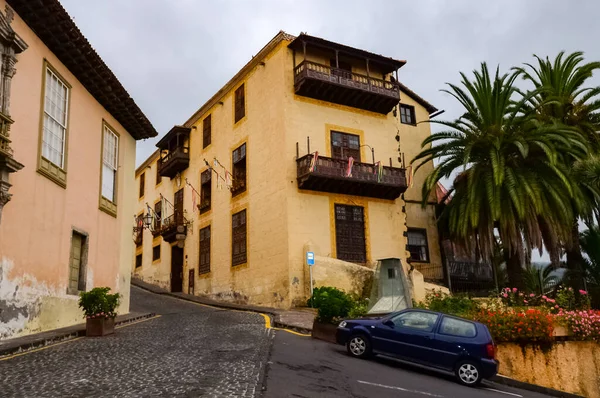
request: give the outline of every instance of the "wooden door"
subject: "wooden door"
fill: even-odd
[[[335,214],[336,242],[337,258],[346,261],[357,263],[366,263],[366,249],[365,236],[364,215],[363,208],[359,206],[340,205],[335,204]]]
[[[183,284],[183,262],[184,258],[183,253],[183,249],[176,246],[172,246],[171,259],[171,292],[182,292]]]
[[[73,231],[72,236],[69,272],[69,288],[70,292],[85,291],[85,276],[83,260],[84,249],[86,237],[83,235]]]
[[[176,226],[183,225],[184,225],[183,201],[184,195],[184,190],[183,188],[181,189],[175,193],[174,200],[174,221]]]

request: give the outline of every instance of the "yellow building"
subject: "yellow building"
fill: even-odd
[[[2,63],[0,73],[0,339],[67,326],[84,322],[83,313],[78,307],[78,292],[105,285],[124,296],[118,313],[128,313],[131,259],[134,249],[131,234],[131,215],[135,210],[136,195],[134,186],[136,140],[156,136],[156,131],[113,74],[85,39],[58,0],[0,0],[0,48]]]
[[[354,293],[362,293],[365,282],[371,279],[379,259],[398,259],[406,276],[422,290],[422,279],[417,271],[411,272],[407,257],[413,254],[411,264],[428,269],[441,266],[433,206],[421,211],[420,185],[428,168],[415,175],[413,187],[407,190],[410,180],[404,166],[420,149],[421,142],[430,134],[428,116],[438,110],[398,82],[397,70],[406,63],[304,34],[295,37],[280,31],[249,63],[182,125],[173,127],[157,144],[158,149],[135,171],[138,190],[137,223],[151,228],[139,229],[133,275],[168,289],[225,300],[286,308],[305,303],[310,287],[306,252],[313,252],[316,264],[312,267],[315,286],[332,285]],[[144,216],[156,214],[154,225],[144,222]]]

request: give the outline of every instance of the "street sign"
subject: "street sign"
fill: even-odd
[[[307,252],[306,255],[306,259],[307,265],[312,266],[315,264],[314,252]]]

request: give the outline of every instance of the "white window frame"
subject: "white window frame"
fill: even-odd
[[[46,71],[44,93],[44,117],[42,137],[42,156],[47,160],[64,171],[65,166],[66,132],[67,134],[69,112],[68,105],[69,104],[70,88],[50,67],[46,66]],[[44,155],[44,148],[48,148],[50,150],[57,150],[47,143],[51,141],[51,139],[47,134],[46,123],[46,118],[50,118],[54,122],[59,125],[62,130],[62,144],[60,156],[61,156],[61,165],[57,164],[53,161]],[[48,103],[48,91],[48,86],[52,84],[53,79],[57,80],[59,87],[64,89],[66,94],[65,95],[63,103],[64,119],[64,125],[47,111]]]
[[[102,168],[102,174],[101,193],[102,197],[111,202],[116,204],[116,195],[119,149],[119,136],[106,124],[103,125],[103,139]],[[104,195],[105,175],[105,167],[110,168],[114,174],[113,181],[112,198],[107,197]],[[107,158],[107,152],[109,149],[109,141],[106,136],[114,138],[114,152],[112,155],[112,164],[110,159]]]

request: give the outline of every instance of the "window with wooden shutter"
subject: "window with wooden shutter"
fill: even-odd
[[[247,240],[246,217],[246,210],[242,210],[232,216],[232,266],[243,264],[247,262]]]
[[[162,201],[158,201],[154,206],[155,219],[154,220],[154,231],[158,233],[160,232],[162,225]]]
[[[246,191],[246,179],[247,175],[246,154],[246,145],[245,143],[233,151],[233,185],[231,191],[233,196],[235,196],[245,191]]]
[[[162,177],[160,173],[160,171],[157,163],[156,168],[156,176],[155,185],[157,185],[161,183],[162,181]]]
[[[73,231],[72,234],[70,259],[69,270],[69,283],[68,294],[77,294],[78,291],[85,291],[86,287],[85,285],[86,265],[86,250],[87,237],[84,235]]]
[[[425,229],[413,228],[408,228],[407,233],[407,238],[408,250],[411,254],[410,259],[411,262],[429,262],[429,256],[428,247],[427,234]]]
[[[364,213],[363,207],[357,206],[343,205],[335,204],[335,211],[336,245],[337,258],[346,261],[357,263],[366,263],[366,247],[365,236]]]
[[[139,198],[141,198],[144,196],[145,188],[145,173],[142,173],[140,176],[139,189]]]
[[[199,270],[199,274],[205,274],[210,272],[210,247],[211,229],[209,225],[207,227],[200,229],[200,253]]]
[[[141,253],[137,255],[136,256],[135,267],[137,268],[141,267],[143,263],[142,262],[142,255]]]
[[[117,135],[105,124],[103,130],[103,148],[101,193],[102,197],[113,203],[116,203],[116,185],[118,165],[119,140]]]
[[[360,137],[357,135],[344,133],[335,131],[331,131],[331,144],[332,158],[345,160],[352,156],[356,162],[360,162]]]
[[[211,208],[212,185],[211,180],[212,182],[212,173],[211,168],[201,173],[201,182],[200,189],[201,187],[199,209],[201,214],[206,212],[210,210]]]
[[[203,121],[203,148],[205,148],[209,145],[211,144],[211,115],[208,115]]]
[[[153,262],[154,261],[160,260],[161,252],[161,246],[160,244],[153,247],[152,258]]]
[[[143,214],[139,214],[137,217],[136,221],[136,225],[138,228],[135,243],[136,243],[136,247],[142,246],[143,244]]]
[[[180,225],[184,225],[184,208],[183,204],[184,192],[183,188],[175,193],[174,198],[174,217],[175,225],[179,226]]]
[[[243,84],[237,88],[234,95],[235,119],[235,124],[245,116],[245,85]]]

